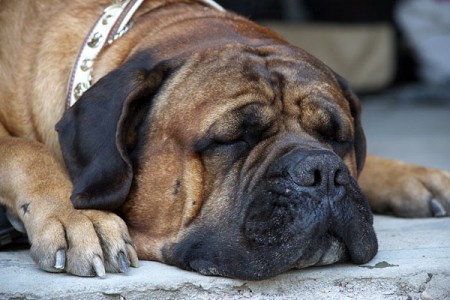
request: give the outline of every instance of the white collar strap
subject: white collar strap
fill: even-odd
[[[103,13],[92,28],[84,42],[82,47],[72,68],[68,84],[66,102],[68,108],[72,106],[91,85],[92,77],[92,68],[94,61],[105,45],[110,45],[128,31],[132,25],[129,21],[137,10],[144,0],[113,0],[113,3],[104,10]],[[226,11],[221,6],[212,0],[195,0],[218,11]]]

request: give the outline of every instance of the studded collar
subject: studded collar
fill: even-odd
[[[67,108],[70,108],[83,94],[92,84],[92,73],[94,61],[98,55],[105,46],[110,45],[116,40],[125,34],[132,26],[130,20],[144,0],[113,0],[113,3],[105,9],[100,17],[91,29],[82,46],[79,52],[76,60],[72,68],[67,87],[66,102]],[[225,11],[221,6],[212,0],[195,0],[218,11]]]

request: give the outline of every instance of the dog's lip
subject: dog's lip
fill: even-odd
[[[339,238],[329,233],[326,238],[329,240],[327,249],[320,248],[316,251],[314,251],[314,255],[307,258],[302,256],[294,263],[285,266],[282,270],[272,274],[263,268],[262,268],[251,277],[246,278],[249,279],[263,279],[268,278],[288,270],[291,269],[301,269],[313,266],[320,266],[327,265],[348,260],[349,257],[343,241]],[[189,262],[189,269],[199,272],[201,274],[211,276],[217,276],[236,277],[237,274],[210,260],[199,258]],[[247,266],[251,269],[253,266]]]
[[[318,265],[327,265],[335,263],[340,261],[347,260],[348,260],[348,255],[347,250],[343,241],[339,238],[333,235],[332,234],[330,241],[330,246],[322,255],[322,256],[317,264]]]
[[[196,271],[203,275],[214,276],[224,276],[223,272],[221,272],[219,266],[214,263],[208,260],[201,259],[197,259],[192,261],[188,264],[191,269]]]
[[[306,259],[302,257],[296,262],[295,268],[299,269],[314,266],[319,266],[328,265],[339,262],[349,260],[347,250],[343,241],[338,237],[333,234],[329,234],[327,237],[329,241],[327,249],[320,248],[319,251],[315,251],[313,256]]]

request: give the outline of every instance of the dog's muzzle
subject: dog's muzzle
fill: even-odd
[[[264,176],[252,190],[241,196],[241,202],[246,204],[234,212],[226,222],[201,231],[202,235],[195,233],[176,247],[177,257],[182,259],[184,267],[209,275],[219,275],[251,280],[268,278],[292,268],[302,268],[314,265],[322,265],[349,260],[358,264],[368,262],[377,253],[377,240],[372,226],[373,218],[368,203],[342,160],[332,152],[323,150],[309,150],[293,149],[275,160],[268,166]]]
[[[244,234],[251,242],[260,245],[276,246],[287,242],[302,233],[313,224],[327,223],[331,217],[331,207],[338,205],[340,200],[346,195],[345,191],[350,179],[349,173],[343,162],[329,151],[291,151],[274,162],[268,169],[265,179],[256,190],[254,197],[247,211],[244,227]]]

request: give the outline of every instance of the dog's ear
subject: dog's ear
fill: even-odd
[[[58,132],[60,145],[65,163],[73,183],[73,189],[71,198],[73,205],[78,208],[116,209],[124,202],[129,192],[133,176],[133,166],[129,155],[137,141],[136,132],[148,113],[153,97],[158,91],[161,84],[170,73],[172,67],[168,61],[155,63],[146,55],[136,55],[122,66],[114,70],[102,78],[90,88],[85,93],[63,116],[56,126]]]
[[[335,72],[335,77],[345,97],[349,103],[354,124],[354,149],[356,157],[358,175],[360,174],[364,166],[366,155],[366,140],[362,125],[361,118],[361,106],[359,98],[355,94],[346,80]]]

